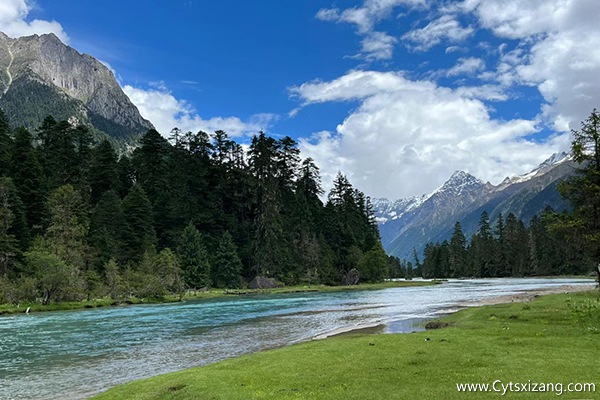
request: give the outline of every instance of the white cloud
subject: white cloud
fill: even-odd
[[[322,9],[317,12],[316,17],[324,21],[329,21],[339,23],[348,23],[356,25],[357,29],[360,34],[366,34],[373,30],[375,24],[379,21],[389,16],[395,7],[404,5],[414,7],[419,7],[423,8],[427,6],[427,0],[365,0],[362,6],[341,10],[337,8],[329,9]]]
[[[490,29],[499,37],[515,39],[561,29],[564,27],[565,19],[570,13],[575,3],[588,3],[597,2],[593,0],[494,0],[467,0],[462,4],[464,11],[474,12],[479,18],[482,27]]]
[[[463,11],[474,13],[482,27],[489,29],[498,37],[516,40],[518,44],[517,48],[502,55],[496,71],[496,79],[505,86],[520,84],[536,86],[546,102],[541,108],[542,115],[555,129],[564,130],[567,126],[573,129],[579,129],[579,123],[587,117],[592,109],[600,105],[600,46],[600,25],[597,18],[600,13],[600,0],[466,0],[461,5]]]
[[[384,32],[379,32],[375,31],[375,27],[376,23],[390,16],[393,10],[400,6],[409,6],[413,8],[427,8],[427,0],[365,0],[362,6],[340,10],[339,8],[323,9],[319,10],[315,17],[321,20],[338,23],[347,23],[355,25],[357,29],[357,34],[363,37],[361,43],[362,49],[358,56],[370,61],[377,60],[387,60],[392,58],[394,45],[398,40]]]
[[[192,106],[183,100],[176,99],[170,91],[161,83],[154,83],[151,89],[140,89],[126,84],[122,89],[138,108],[142,116],[152,122],[156,128],[161,134],[166,135],[175,127],[185,131],[196,132],[200,130],[210,133],[219,130],[223,130],[233,137],[241,136],[256,133],[261,130],[266,130],[274,120],[275,116],[271,114],[258,114],[251,117],[248,121],[244,121],[237,117],[215,117],[208,119],[204,119],[196,113]]]
[[[31,21],[27,21],[27,16],[33,8],[33,2],[26,0],[3,0],[0,3],[0,30],[10,37],[14,38],[36,34],[40,35],[48,33],[53,33],[65,43],[69,43],[69,39],[60,23],[53,21],[40,20],[36,19]]]
[[[474,29],[470,27],[462,27],[459,21],[452,15],[444,15],[439,18],[429,23],[425,27],[408,32],[402,36],[403,40],[414,43],[411,46],[414,50],[425,51],[445,40],[455,43],[463,41],[474,33]]]
[[[196,131],[201,130],[212,132],[219,129],[227,131],[230,136],[239,136],[267,129],[275,117],[270,114],[259,114],[251,117],[248,121],[244,121],[237,117],[215,117],[208,119],[202,119],[186,101],[176,99],[170,91],[160,82],[148,90],[126,85],[122,88],[138,108],[142,116],[151,121],[162,134],[168,135],[172,128],[177,127],[185,131]],[[0,30],[11,37],[17,37],[35,34],[55,33],[63,42],[68,43],[68,37],[61,24],[55,21],[34,20],[30,21],[26,18],[35,6],[34,2],[30,0],[1,0],[0,5]],[[101,60],[117,77],[117,73],[111,65]],[[195,82],[185,81],[190,84]]]
[[[394,46],[397,42],[397,39],[382,32],[371,32],[361,42],[362,47],[361,56],[368,60],[388,60],[392,58]]]
[[[480,98],[485,90],[455,90],[437,85],[428,81],[410,81],[400,73],[364,71],[354,71],[329,82],[314,81],[290,90],[307,104],[324,102],[360,100],[360,106],[338,125],[335,133],[323,132],[299,142],[303,153],[314,158],[322,168],[325,184],[339,169],[348,174],[354,185],[372,196],[402,197],[429,192],[442,184],[454,170],[465,170],[483,179],[498,183],[506,176],[529,171],[552,153],[568,146],[568,135],[556,136],[540,144],[527,138],[538,130],[535,121],[519,119],[508,121],[495,121]]]
[[[466,58],[460,58],[455,66],[445,72],[447,76],[470,75],[485,69],[485,62],[483,59],[475,57],[470,57]]]

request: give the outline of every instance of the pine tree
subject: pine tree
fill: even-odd
[[[74,130],[68,121],[60,121],[58,122],[51,117],[47,117],[42,124],[38,136],[41,141],[41,147],[43,156],[41,160],[50,190],[56,189],[60,186],[67,184],[73,184],[77,183],[77,179],[79,166],[77,164],[78,159],[73,132]]]
[[[495,246],[493,266],[490,272],[490,276],[501,276],[499,277],[511,276],[511,267],[507,259],[507,255],[509,251],[507,247],[504,221],[502,213],[499,213],[496,225],[496,246]]]
[[[123,245],[126,240],[127,229],[125,216],[123,212],[122,203],[115,191],[109,190],[103,193],[93,210],[91,218],[89,236],[89,241],[91,245],[95,250],[96,258],[96,265],[100,268],[112,259],[125,263],[127,260],[126,256],[127,252]]]
[[[11,137],[11,131],[9,122],[7,117],[4,111],[0,108],[0,176],[9,176],[10,170],[11,159],[13,148],[13,141]]]
[[[14,190],[10,178],[0,177],[0,278],[5,277],[15,270],[15,263],[19,255],[18,242],[14,235],[11,232],[15,220],[15,216],[12,210],[13,206],[11,203],[11,189]]]
[[[213,261],[213,266],[212,273],[214,285],[215,287],[224,288],[240,288],[242,284],[241,272],[242,268],[242,264],[238,254],[236,246],[231,235],[226,231],[220,238]]]
[[[9,212],[12,215],[10,227],[6,233],[10,235],[16,240],[16,244],[18,247],[18,253],[27,249],[30,239],[31,239],[27,223],[27,219],[25,207],[18,194],[18,191],[12,179],[7,177],[4,178],[0,177],[0,187],[2,191],[4,201],[2,204],[8,207]]]
[[[85,241],[88,231],[89,223],[82,199],[81,194],[70,185],[64,185],[53,191],[48,201],[50,216],[50,223],[45,235],[46,242],[53,253],[69,265],[81,271],[85,270],[88,258],[88,249]]]
[[[180,266],[182,270],[185,283],[187,287],[197,289],[211,286],[211,266],[206,248],[203,242],[202,236],[195,226],[190,222],[183,231],[179,239],[177,250]]]
[[[110,259],[104,266],[104,274],[106,286],[107,286],[108,294],[112,299],[117,299],[123,297],[125,288],[119,266],[114,259]]]
[[[117,156],[112,146],[108,140],[104,140],[93,151],[90,169],[91,202],[94,206],[103,194],[109,190],[118,191],[119,185],[119,170]]]
[[[514,214],[510,213],[507,217],[505,230],[506,242],[506,261],[509,269],[506,275],[509,276],[523,276],[528,274],[529,258],[529,238],[525,227],[522,221],[518,220]]]
[[[185,284],[182,271],[180,267],[178,258],[169,248],[165,248],[155,256],[153,261],[155,273],[159,276],[161,282],[167,293],[174,293],[179,295],[179,300],[181,301],[185,292]]]
[[[138,262],[142,257],[144,253],[154,251],[156,243],[156,234],[152,223],[153,217],[152,206],[145,192],[140,185],[135,185],[130,191],[123,201],[123,211],[125,216],[126,230],[123,242],[123,247],[125,255],[124,259],[130,261]]]
[[[573,207],[573,211],[563,227],[566,230],[574,229],[581,233],[596,265],[595,269],[600,283],[600,145],[600,115],[595,108],[588,118],[582,122],[580,131],[573,130],[572,150],[574,159],[580,166],[577,174],[562,183],[559,187],[561,194],[569,200]]]
[[[136,184],[141,185],[151,203],[153,213],[152,218],[159,246],[163,247],[167,245],[169,241],[168,234],[172,227],[169,223],[171,198],[172,194],[169,179],[169,160],[173,153],[172,147],[166,139],[160,135],[157,131],[152,129],[147,132],[140,140],[141,146],[135,150],[132,158],[132,162],[137,179]]]
[[[461,226],[460,222],[456,221],[453,233],[451,237],[449,251],[449,276],[457,278],[466,276],[467,251],[466,250],[466,239]]]
[[[119,190],[118,192],[120,198],[124,198],[129,192],[136,182],[135,171],[130,158],[126,155],[122,155],[119,159],[118,164],[118,182],[117,186]]]
[[[487,212],[483,211],[481,216],[477,233],[473,236],[470,248],[472,254],[471,256],[473,260],[473,271],[477,277],[489,277],[493,276],[493,264],[495,243],[489,221],[489,217]]]
[[[14,150],[11,165],[11,176],[17,189],[18,194],[24,205],[28,226],[32,236],[43,233],[44,221],[47,214],[46,197],[47,195],[45,175],[32,145],[32,136],[25,128],[19,128],[16,132]]]
[[[276,180],[277,174],[277,148],[275,140],[261,132],[258,136],[254,136],[250,147],[250,170],[257,182],[256,202],[257,206],[254,222],[254,249],[253,254],[255,274],[282,279],[288,262],[289,250],[282,223],[281,206],[281,193]]]

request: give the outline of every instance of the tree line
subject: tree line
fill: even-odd
[[[425,278],[494,277],[586,274],[596,271],[600,283],[600,115],[595,108],[588,118],[582,122],[580,130],[573,130],[571,148],[574,159],[579,165],[574,175],[559,183],[559,193],[571,203],[571,210],[560,213],[548,208],[532,218],[527,226],[512,213],[504,218],[501,214],[492,226],[487,212],[483,212],[479,224],[479,228],[468,243],[462,231],[460,223],[456,222],[451,238],[441,243],[429,243],[425,248],[422,261],[415,255],[415,263],[391,259],[396,274],[410,274],[421,275]]]
[[[287,285],[303,283],[340,284],[348,270],[358,269],[362,281],[378,282],[389,276],[389,267],[381,244],[369,197],[353,187],[343,174],[338,174],[324,205],[319,169],[311,158],[302,160],[296,141],[289,137],[277,139],[260,132],[253,137],[247,152],[223,131],[194,133],[173,129],[168,140],[152,129],[143,135],[135,149],[119,156],[109,140],[96,141],[87,128],[49,117],[33,132],[23,128],[12,129],[4,113],[0,111],[0,302],[40,301],[44,303],[100,297],[161,297],[167,294],[182,294],[188,289],[215,288],[240,288],[256,276],[270,277]]]
[[[495,222],[491,223],[487,212],[482,212],[478,230],[468,243],[459,222],[455,224],[451,238],[440,243],[430,243],[425,246],[422,262],[416,259],[414,273],[426,278],[501,277],[548,276],[559,275],[577,275],[589,273],[593,268],[594,263],[591,248],[577,231],[565,228],[565,223],[569,217],[569,213],[558,213],[549,207],[530,220],[528,225],[511,213],[504,217],[501,213]]]

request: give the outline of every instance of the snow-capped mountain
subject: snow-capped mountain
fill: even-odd
[[[376,198],[372,199],[372,203],[375,211],[376,211],[376,218],[379,224],[383,224],[390,220],[395,220],[401,218],[406,213],[420,206],[428,197],[428,195],[424,195],[420,197],[412,197],[396,200],[392,200],[385,198]]]
[[[536,168],[530,172],[525,174],[513,177],[506,177],[501,184],[496,187],[496,190],[501,190],[508,185],[527,181],[537,176],[541,176],[557,165],[572,160],[572,156],[564,151],[560,153],[555,153],[549,158],[543,162]]]
[[[556,183],[573,172],[572,158],[566,152],[553,155],[529,173],[506,179],[497,186],[486,183],[464,171],[456,171],[441,187],[426,195],[397,200],[375,199],[373,203],[384,247],[388,253],[407,259],[412,257],[413,248],[420,252],[427,242],[449,239],[455,221],[460,221],[466,235],[469,236],[476,231],[481,213],[486,210],[494,222],[500,212],[505,215],[511,212],[526,222],[534,215],[549,205],[556,209],[563,209],[567,207],[566,201],[556,192]]]
[[[434,205],[438,206],[442,204],[455,203],[458,199],[461,204],[464,197],[467,201],[471,201],[489,187],[482,181],[470,174],[463,171],[455,171],[448,181],[447,181],[440,187],[428,194],[425,194],[419,197],[412,197],[396,200],[392,200],[385,198],[376,198],[372,200],[377,220],[379,224],[384,224],[388,222],[400,219],[409,213],[422,207],[425,203],[429,201]]]

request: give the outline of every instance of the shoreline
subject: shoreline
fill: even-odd
[[[18,306],[10,304],[0,304],[0,318],[22,314],[53,312],[58,311],[82,311],[103,308],[125,307],[141,305],[179,303],[184,303],[190,301],[195,301],[242,297],[247,296],[273,295],[303,293],[317,293],[362,290],[378,290],[394,288],[428,286],[443,283],[438,280],[403,280],[399,281],[387,281],[379,283],[361,283],[351,286],[329,286],[323,285],[301,286],[300,285],[268,289],[242,289],[238,290],[224,289],[214,289],[206,291],[193,291],[187,294],[180,301],[178,295],[168,295],[162,299],[148,299],[132,298],[117,300],[107,298],[74,302],[52,303],[46,306],[36,302],[23,302]]]
[[[469,307],[491,305],[512,303],[519,302],[529,302],[542,295],[559,294],[563,293],[564,294],[589,291],[593,290],[598,286],[594,281],[594,285],[563,285],[555,287],[539,289],[525,290],[514,294],[497,296],[478,300],[463,302],[456,304],[460,307],[464,308]]]
[[[444,308],[438,311],[436,317],[429,318],[421,318],[421,320],[433,320],[453,314],[468,308],[492,305],[529,302],[540,296],[555,294],[563,294],[592,291],[597,287],[597,283],[595,286],[589,285],[563,285],[556,287],[526,290],[516,293],[508,295],[500,295],[478,300],[459,302],[455,304]],[[322,340],[343,335],[366,335],[389,334],[403,334],[412,332],[400,332],[386,333],[385,329],[391,321],[386,321],[378,323],[339,328],[332,331],[320,334],[312,338],[312,340]],[[410,318],[409,320],[414,320],[414,318]]]

